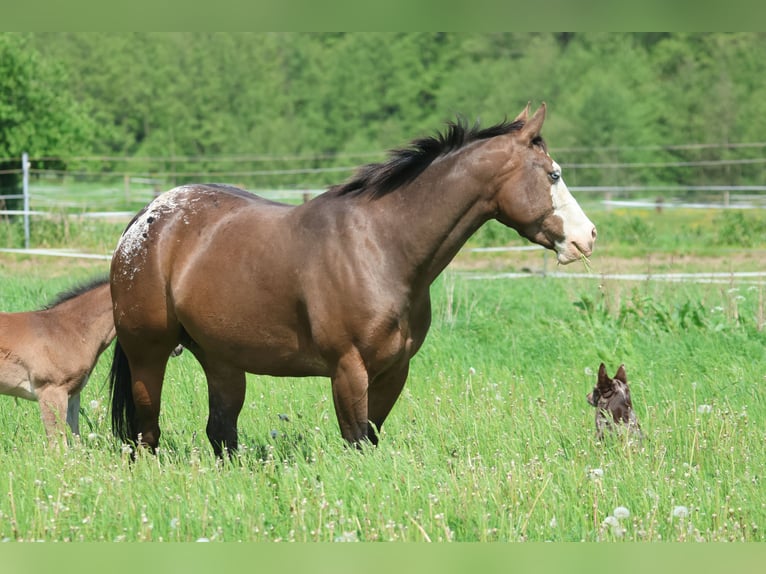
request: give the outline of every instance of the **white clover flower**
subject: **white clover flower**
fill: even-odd
[[[96,400],[91,400],[89,404],[91,410],[97,410],[100,406],[100,401]]]
[[[171,529],[175,529],[179,526],[180,522],[180,519],[177,517],[175,517],[170,520],[170,524],[169,524]]]
[[[674,517],[681,519],[688,517],[689,512],[688,508],[684,506],[680,505],[674,507],[672,513]]]
[[[93,441],[97,439],[98,437],[98,435],[96,433],[92,432],[88,434],[88,439],[89,441]]]
[[[619,506],[614,509],[613,514],[615,518],[620,519],[628,518],[630,516],[630,512],[629,511],[626,507],[623,506]]]
[[[476,369],[473,367],[469,367],[469,375],[475,375],[476,373]]]
[[[585,367],[584,372],[585,375],[590,377],[591,376],[594,374],[592,368],[588,366],[589,367]]]
[[[700,404],[697,409],[698,414],[708,414],[712,412],[712,406],[707,404]]]
[[[549,523],[550,528],[556,528],[558,525],[556,517],[554,517],[556,516],[552,517]]]

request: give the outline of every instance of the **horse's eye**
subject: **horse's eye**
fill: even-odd
[[[559,170],[555,170],[553,171],[552,171],[548,174],[551,179],[553,182],[557,182],[561,177],[561,173]]]

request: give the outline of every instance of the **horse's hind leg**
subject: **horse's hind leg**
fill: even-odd
[[[153,451],[158,447],[160,435],[159,419],[161,403],[161,395],[166,366],[173,344],[164,344],[157,341],[150,343],[146,341],[136,346],[136,341],[126,337],[120,341],[128,361],[131,377],[131,391],[133,402],[132,428],[135,435],[128,438],[148,447]]]
[[[244,371],[232,367],[227,364],[201,359],[200,361],[204,369],[208,385],[209,409],[209,417],[206,429],[207,435],[216,456],[222,458],[224,447],[230,456],[235,454],[238,448],[238,417],[244,404],[246,389],[246,377]]]

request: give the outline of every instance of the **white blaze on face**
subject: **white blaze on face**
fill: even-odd
[[[551,195],[554,212],[563,222],[564,240],[555,242],[555,248],[559,263],[564,264],[580,259],[581,255],[587,256],[591,254],[595,237],[595,226],[588,218],[570,192],[561,175],[561,168],[554,160],[553,165],[554,173],[558,173],[559,177],[551,184]]]

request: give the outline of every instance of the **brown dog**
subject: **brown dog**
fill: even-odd
[[[625,424],[630,434],[636,438],[642,438],[642,433],[633,408],[624,365],[620,365],[613,379],[607,377],[605,366],[602,362],[599,369],[597,383],[592,392],[587,394],[587,402],[596,408],[595,420],[598,440],[603,439],[605,430],[614,430],[619,423]]]

